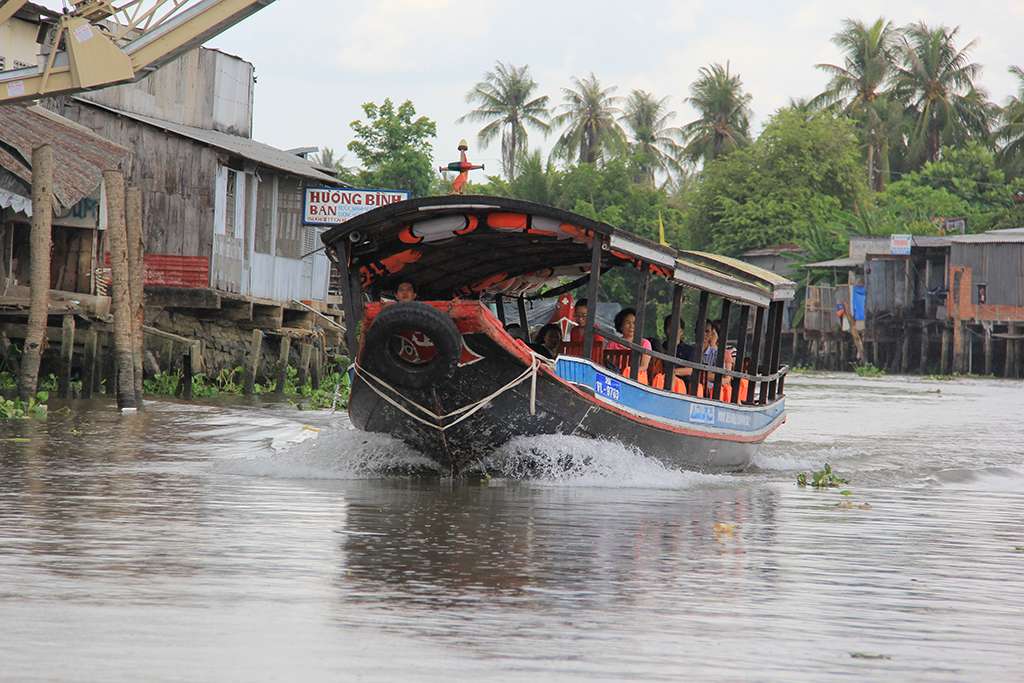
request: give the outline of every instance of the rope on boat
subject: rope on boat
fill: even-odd
[[[409,417],[426,426],[443,432],[470,417],[496,398],[521,384],[527,380],[531,380],[529,407],[531,416],[536,414],[536,399],[537,377],[541,362],[537,355],[533,353],[531,365],[519,376],[487,396],[444,414],[439,414],[403,395],[400,391],[358,364],[354,364],[356,376],[362,378],[367,385],[384,400]],[[400,397],[430,420],[416,414],[384,392],[384,390]],[[455,420],[447,424],[436,424],[457,416]]]

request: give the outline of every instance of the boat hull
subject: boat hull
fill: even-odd
[[[535,360],[528,350],[496,330],[484,329],[462,336],[472,362],[460,364],[451,377],[424,389],[381,386],[371,366],[355,372],[348,409],[353,424],[359,429],[393,435],[439,463],[445,471],[456,474],[480,462],[511,439],[524,436],[569,435],[618,441],[672,467],[711,472],[741,470],[749,465],[760,442],[785,419],[782,400],[765,407],[738,407],[654,390],[607,371],[581,358],[560,358],[557,364],[540,363],[533,375],[498,394],[498,390],[521,378]],[[441,416],[486,398],[480,409],[456,423],[458,415],[441,420],[434,419],[413,407],[412,401]],[[618,388],[610,393],[609,384]]]

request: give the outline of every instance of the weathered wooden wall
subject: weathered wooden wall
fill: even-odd
[[[1020,307],[1024,306],[1024,243],[996,243],[954,243],[951,249],[950,264],[954,266],[966,266],[971,268],[974,286],[971,292],[971,302],[975,304],[979,303],[977,285],[983,282],[986,286],[986,300],[988,304],[1013,306]]]
[[[64,115],[108,139],[133,150],[127,166],[127,182],[142,189],[146,253],[211,257],[213,248],[214,196],[219,156],[215,150],[182,137],[168,134],[154,127],[81,103],[70,101],[62,109]]]

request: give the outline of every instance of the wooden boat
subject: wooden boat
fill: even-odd
[[[396,435],[456,475],[516,436],[562,434],[617,440],[669,465],[703,471],[741,470],[749,464],[759,444],[785,421],[784,368],[779,363],[783,305],[794,293],[794,284],[774,274],[730,258],[697,252],[681,252],[582,216],[533,203],[496,197],[454,195],[416,199],[383,206],[347,221],[323,235],[328,254],[340,267],[349,349],[356,349],[348,414],[357,429]],[[701,339],[712,298],[721,299],[719,329],[736,328],[736,358],[750,358],[751,374],[702,363],[699,348],[689,360],[648,350],[587,318],[580,341],[564,342],[556,359],[548,359],[505,331],[505,301],[515,299],[524,329],[528,299],[560,297],[584,287],[591,306],[598,300],[600,275],[613,267],[637,270],[637,330],[644,330],[647,295],[652,278],[663,278],[672,288],[671,338],[676,338],[687,290],[697,297],[695,339]],[[407,281],[416,284],[416,302],[390,303],[383,296]],[[641,353],[651,357],[651,376],[660,368],[662,381],[647,383],[639,371]],[[721,334],[716,357],[724,360],[728,334]],[[685,381],[668,381],[681,368],[691,368]]]

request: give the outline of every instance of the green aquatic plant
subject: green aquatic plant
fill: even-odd
[[[834,488],[838,488],[849,483],[847,479],[841,477],[836,474],[828,463],[824,463],[823,469],[811,473],[810,480],[805,472],[797,474],[797,485],[801,487],[805,487],[809,484],[817,489]],[[850,495],[844,490],[843,495]]]
[[[36,396],[26,401],[17,398],[13,399],[0,399],[0,420],[8,420],[38,418],[44,418],[47,414],[47,404],[49,394],[45,391],[38,391]]]
[[[872,378],[884,376],[886,372],[882,369],[877,367],[870,363],[865,363],[865,364],[854,367],[854,372],[860,377]]]

